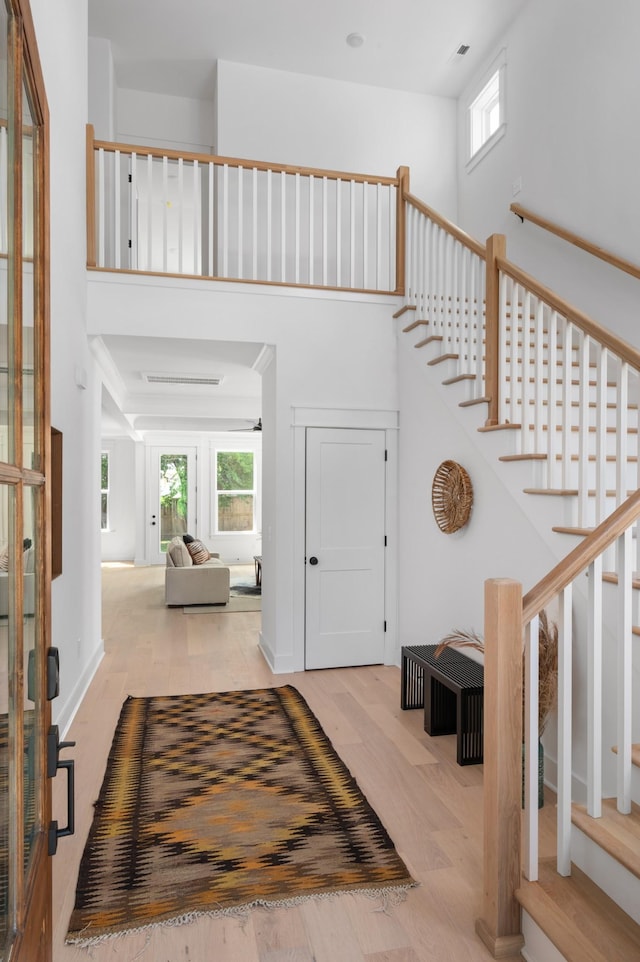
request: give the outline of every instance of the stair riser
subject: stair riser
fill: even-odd
[[[566,958],[553,944],[527,912],[522,909],[522,932],[526,943],[521,951],[522,957],[528,962],[566,962]]]
[[[604,851],[576,827],[572,825],[571,844],[571,859],[584,872],[638,924],[640,924],[640,880]]]

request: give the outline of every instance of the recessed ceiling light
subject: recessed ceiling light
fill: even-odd
[[[349,34],[346,38],[346,42],[349,46],[353,48],[357,48],[361,47],[364,43],[364,37],[360,34],[356,32]]]

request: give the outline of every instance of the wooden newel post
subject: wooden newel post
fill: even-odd
[[[86,213],[87,235],[87,267],[96,267],[96,209],[95,186],[95,158],[94,145],[95,135],[93,125],[87,123],[86,132]]]
[[[510,579],[492,579],[485,582],[484,752],[484,876],[482,916],[476,921],[476,931],[496,959],[517,955],[523,944],[520,908],[515,896],[521,880],[522,705],[522,585]]]
[[[409,194],[410,184],[410,171],[408,167],[402,166],[397,169],[398,186],[396,193],[396,284],[395,293],[401,295],[405,294],[405,269],[406,247],[406,206],[405,197]]]
[[[500,357],[500,275],[497,261],[498,257],[506,258],[506,239],[505,235],[493,234],[486,240],[486,304],[485,317],[486,337],[485,354],[486,358],[485,371],[485,394],[489,399],[488,413],[486,426],[499,424],[499,408],[500,398],[499,379]],[[512,318],[516,317],[517,313],[514,308]]]

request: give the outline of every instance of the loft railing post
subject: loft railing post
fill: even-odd
[[[476,923],[477,933],[496,959],[517,954],[524,942],[521,932],[520,908],[515,896],[521,876],[522,702],[522,585],[510,579],[492,579],[485,582],[484,750],[484,862],[483,913]]]
[[[408,167],[402,166],[397,169],[396,216],[396,285],[395,294],[404,295],[405,291],[405,267],[406,245],[406,202],[405,197],[409,194],[410,186],[410,171]]]
[[[497,257],[506,258],[506,239],[505,235],[493,234],[486,241],[486,295],[485,326],[486,332],[485,394],[489,399],[486,426],[499,424],[500,386],[499,382],[500,360],[500,280],[499,271],[496,261]],[[514,305],[512,312],[514,323],[517,312]]]
[[[96,221],[95,210],[96,206],[95,193],[95,155],[94,146],[95,134],[93,125],[87,123],[86,130],[86,186],[87,190],[86,199],[87,248],[86,254],[88,267],[96,267]]]

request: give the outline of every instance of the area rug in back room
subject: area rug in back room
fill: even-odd
[[[303,899],[343,893],[364,893],[384,900],[400,898],[414,883],[383,826],[298,691],[290,686],[250,691],[129,699],[124,703],[107,764],[107,769],[80,867],[75,902],[66,941],[86,946],[117,934],[167,922],[183,922],[202,915],[241,915],[253,907],[296,904]]]

